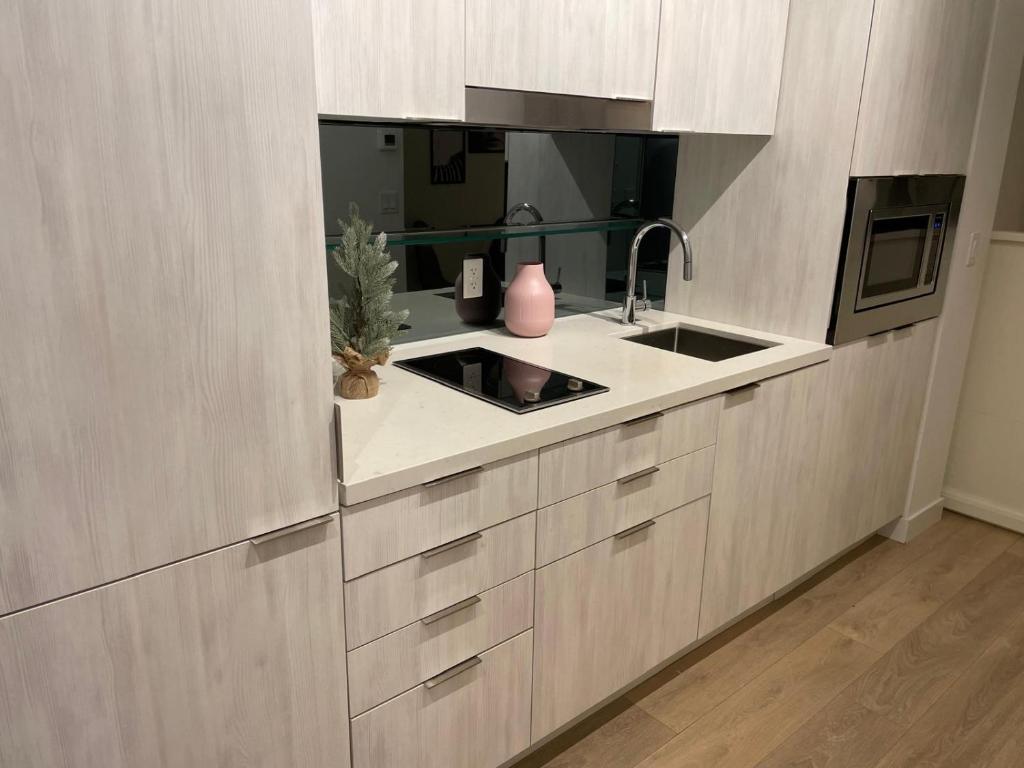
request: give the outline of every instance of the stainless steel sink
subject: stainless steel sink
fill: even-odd
[[[729,336],[695,329],[684,326],[675,326],[626,337],[624,340],[710,361],[721,361],[776,346],[772,343],[753,339]]]

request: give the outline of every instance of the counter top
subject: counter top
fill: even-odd
[[[478,346],[608,386],[609,392],[523,414],[510,412],[389,364],[377,370],[382,381],[378,397],[360,401],[336,399],[340,422],[341,504],[351,505],[463,470],[549,445],[659,410],[673,407],[827,360],[832,350],[827,345],[655,310],[641,312],[636,326],[624,326],[619,322],[620,309],[557,319],[549,335],[538,339],[517,338],[501,328],[397,345],[392,356],[394,360]],[[775,343],[769,348],[720,362],[711,362],[625,341],[620,338],[677,324]]]

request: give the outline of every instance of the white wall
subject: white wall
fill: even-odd
[[[1014,118],[1012,125],[994,226],[995,230],[1024,232],[1024,75],[1019,81]]]
[[[968,175],[944,306],[931,371],[924,416],[920,432],[906,515],[907,520],[928,516],[943,505],[943,485],[958,403],[985,266],[986,248],[980,246],[976,267],[967,267],[972,232],[983,245],[990,237],[1005,157],[1024,49],[1024,0],[999,0],[994,13],[993,31],[968,169]]]
[[[1024,267],[1024,233],[995,233],[991,244],[956,421],[943,491],[947,507],[1024,532],[1024,361]]]

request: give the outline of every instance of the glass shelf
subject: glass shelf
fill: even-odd
[[[610,219],[566,222],[546,222],[538,224],[506,225],[440,230],[407,230],[388,234],[388,246],[430,245],[450,243],[499,240],[531,237],[554,236],[596,232],[635,231],[644,222],[640,218],[614,218]],[[340,243],[341,237],[333,236],[326,239],[326,247],[331,250]]]

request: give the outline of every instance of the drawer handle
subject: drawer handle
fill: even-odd
[[[657,419],[664,415],[663,412],[656,412],[622,422],[622,426],[633,426]]]
[[[728,396],[731,395],[737,395],[746,392],[755,390],[760,388],[760,384],[756,382],[724,391],[724,394]]]
[[[421,553],[421,557],[428,559],[445,552],[477,540],[481,539],[483,534],[479,532],[475,532],[441,545],[425,551]]]
[[[644,477],[652,475],[660,471],[659,466],[652,466],[621,478],[617,480],[618,484],[624,485]]]
[[[478,656],[474,656],[448,669],[429,679],[422,684],[429,690],[466,671],[482,663],[482,659]]]
[[[422,486],[426,488],[434,487],[454,480],[470,476],[484,471],[484,466],[478,466],[448,475],[429,481],[423,483]]]
[[[615,534],[615,539],[623,539],[655,525],[656,521],[657,520],[651,519]]]
[[[454,614],[479,603],[483,600],[478,596],[473,596],[429,615],[421,619],[422,625],[429,625],[439,620]]]
[[[305,521],[269,532],[249,539],[250,543],[257,546],[267,542],[273,540],[328,523],[331,519],[331,515],[326,515],[321,517]]]

